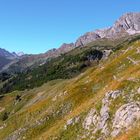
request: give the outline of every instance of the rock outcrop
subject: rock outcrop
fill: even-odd
[[[114,137],[118,135],[121,131],[122,129],[125,130],[123,129],[128,129],[132,127],[134,123],[135,122],[140,119],[140,102],[132,102],[127,104],[126,104],[120,107],[117,111],[115,115],[115,117],[113,121],[113,132],[110,134]]]
[[[119,134],[124,131],[126,131],[134,126],[136,122],[140,120],[140,102],[136,101],[136,102],[133,101],[126,104],[124,104],[119,108],[117,109],[115,114],[113,115],[112,124],[112,128],[110,129],[108,122],[108,121],[110,117],[110,106],[114,100],[124,94],[121,91],[117,90],[115,91],[111,91],[107,93],[106,94],[102,101],[102,105],[100,111],[99,109],[99,113],[96,109],[92,108],[87,115],[83,123],[83,128],[87,131],[89,132],[84,135],[85,138],[89,136],[88,135],[92,134],[96,134],[99,130],[100,132],[100,138],[104,139],[109,136],[114,137],[115,137]]]
[[[102,105],[99,114],[96,109],[91,109],[87,116],[86,117],[83,123],[83,127],[86,131],[87,130],[93,134],[98,133],[96,132],[101,131],[102,137],[102,135],[107,136],[110,134],[108,123],[108,119],[110,118],[109,112],[110,110],[109,106],[113,100],[120,96],[121,95],[121,91],[117,90],[115,91],[113,91],[107,92],[105,96],[102,101]]]

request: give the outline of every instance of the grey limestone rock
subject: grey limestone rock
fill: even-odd
[[[94,32],[89,32],[87,33],[82,36],[78,38],[75,44],[76,47],[82,46],[81,47],[86,45],[87,44],[100,38],[100,36]]]
[[[114,39],[115,38],[119,38],[123,36],[137,34],[135,33],[140,33],[140,13],[127,13],[122,16],[115,22],[113,26],[105,29],[100,29],[93,31],[87,33],[78,38],[75,44],[76,47],[80,46],[84,46],[89,43],[98,39],[105,38],[110,38]]]
[[[135,122],[140,119],[140,102],[133,102],[126,104],[120,107],[117,111],[114,118],[113,123],[113,130],[111,134],[114,137],[118,135],[121,131],[123,128],[123,130],[126,129],[126,130],[130,128],[132,125],[133,127],[134,122]]]

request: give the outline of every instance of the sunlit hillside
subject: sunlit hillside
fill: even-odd
[[[140,138],[140,63],[140,39],[136,39],[128,43],[122,43],[121,47],[112,50],[107,59],[101,59],[98,65],[91,66],[72,78],[68,79],[59,79],[50,81],[44,84],[40,87],[36,87],[32,89],[21,91],[12,91],[11,93],[5,94],[0,96],[0,139],[13,140],[21,139],[30,140],[95,140],[139,140]]]

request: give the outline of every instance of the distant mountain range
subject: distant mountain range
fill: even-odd
[[[75,43],[71,43],[69,44],[65,43],[57,49],[53,49],[41,54],[35,55],[23,55],[25,54],[21,52],[19,53],[11,53],[3,49],[0,49],[0,56],[2,61],[0,63],[0,71],[3,70],[7,70],[7,68],[14,67],[15,70],[21,71],[28,67],[34,66],[37,65],[41,65],[45,63],[49,58],[53,58],[61,55],[68,52],[77,47],[81,47],[85,46],[89,43],[94,41],[106,38],[109,39],[113,39],[120,38],[122,37],[140,33],[140,13],[127,13],[122,16],[115,22],[113,26],[105,29],[99,29],[94,31],[88,32],[83,35],[77,39]]]
[[[13,52],[14,53],[11,53],[8,51],[4,49],[0,48],[0,56],[3,57],[4,57],[11,60],[16,58],[17,57],[19,56],[17,54]]]
[[[4,68],[4,67],[9,65],[12,64],[14,64],[12,63],[17,61],[14,61],[20,58],[20,57],[24,55],[24,53],[17,53],[13,52],[11,53],[8,51],[4,49],[0,48],[0,70]]]

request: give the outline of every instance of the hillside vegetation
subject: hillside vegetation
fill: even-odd
[[[129,44],[140,38],[140,36],[133,36],[129,37],[126,37],[119,39],[114,40],[102,39],[98,41],[98,40],[91,43],[90,43],[84,47],[78,47],[67,53],[61,55],[61,56],[47,60],[46,64],[39,66],[36,68],[28,68],[24,71],[20,73],[16,74],[14,74],[13,78],[10,77],[8,81],[4,84],[2,89],[0,91],[1,94],[9,92],[16,90],[21,90],[30,89],[41,86],[43,84],[51,80],[60,79],[69,79],[74,77],[78,75],[85,70],[90,67],[94,67],[98,65],[101,59],[106,59],[111,52],[114,52],[118,50],[124,46]]]
[[[5,84],[3,90],[2,88],[3,93],[10,91],[12,93],[5,94],[1,94],[0,99],[0,140],[14,140],[18,139],[33,140],[94,140],[100,139],[115,140],[140,140],[140,59],[140,43],[139,36],[129,39],[124,39],[115,45],[109,46],[111,45],[98,45],[93,47],[92,42],[89,46],[82,48],[78,48],[66,54],[55,59],[50,60],[48,63],[38,68],[16,76]],[[107,58],[103,56],[105,50],[111,50],[112,52]],[[30,90],[17,91],[23,89],[28,89]],[[30,83],[29,88],[27,85]],[[6,88],[10,88],[7,91]],[[39,85],[43,86],[38,87]]]

